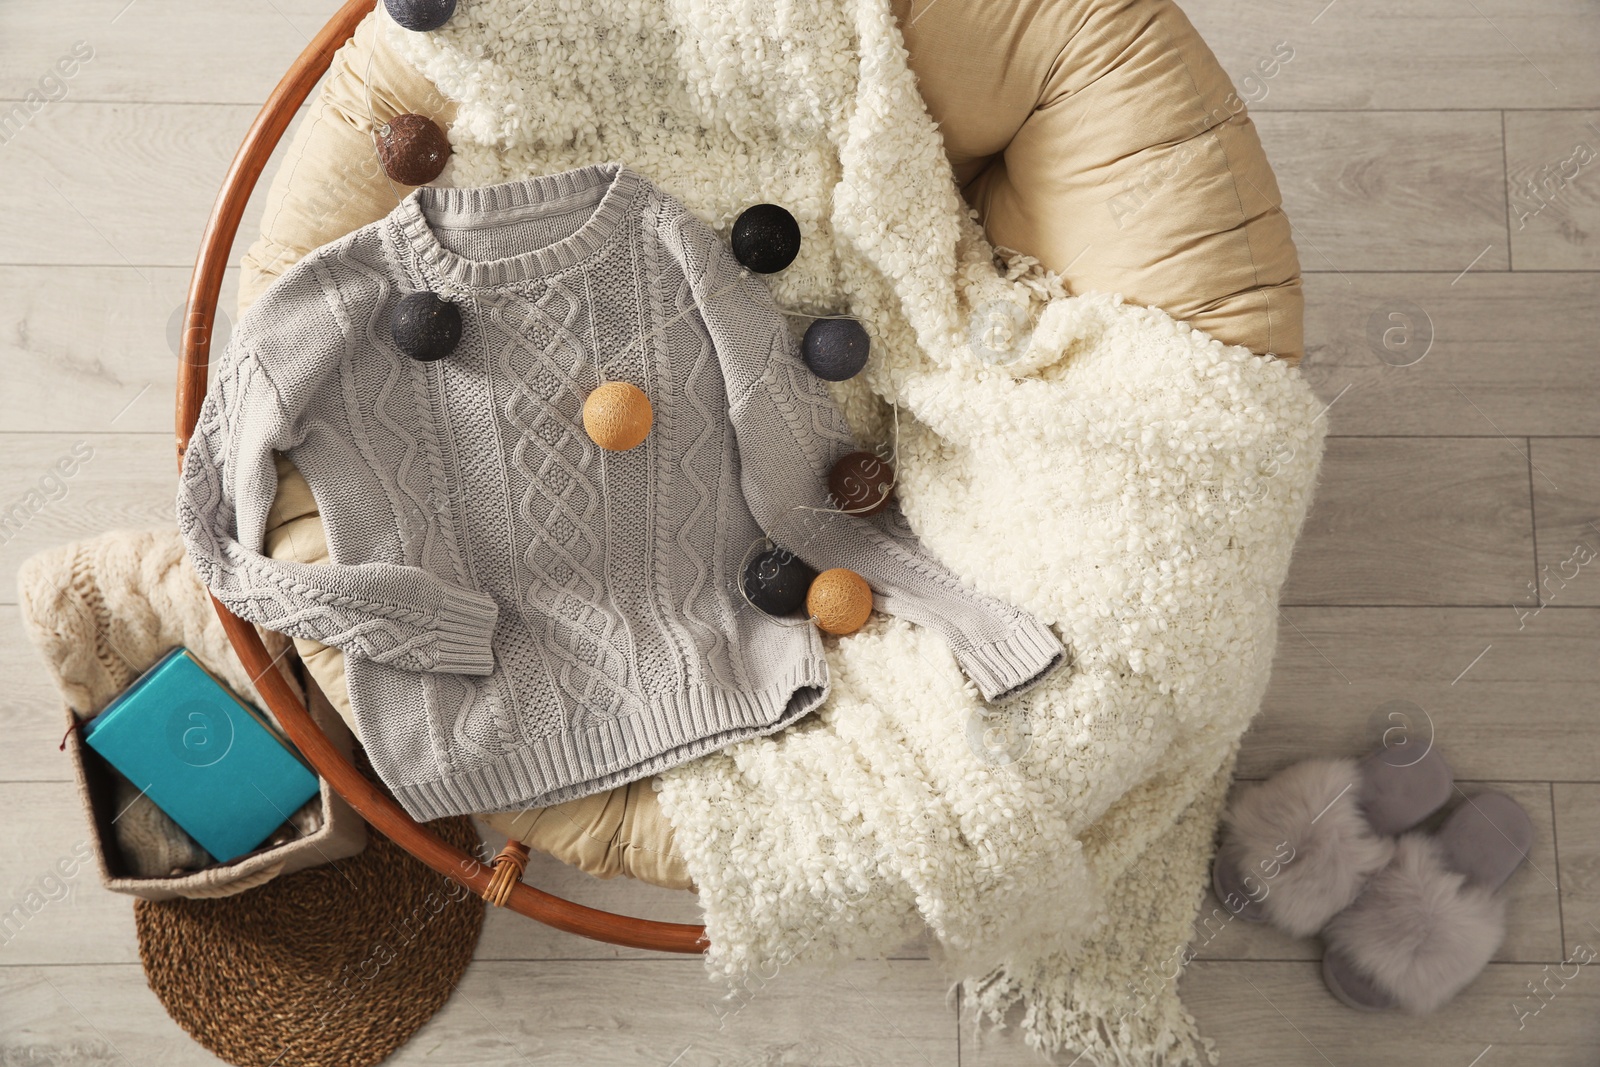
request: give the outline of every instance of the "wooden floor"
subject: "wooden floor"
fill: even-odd
[[[1337,1005],[1318,982],[1318,945],[1236,925],[1202,934],[1203,950],[1182,981],[1186,1000],[1229,1064],[1448,1067],[1600,1065],[1600,968],[1557,980],[1561,959],[1600,943],[1600,471],[1600,11],[1588,0],[1197,0],[1186,6],[1248,101],[1282,185],[1307,275],[1309,374],[1330,407],[1331,438],[1321,488],[1283,596],[1285,621],[1272,687],[1242,757],[1241,776],[1260,777],[1300,756],[1363,750],[1397,709],[1450,758],[1466,792],[1501,787],[1527,806],[1539,831],[1531,863],[1511,883],[1510,933],[1494,964],[1452,1006],[1425,1021],[1363,1016]],[[84,445],[93,456],[23,527],[0,542],[0,911],[21,899],[84,832],[59,740],[59,702],[22,635],[9,574],[39,548],[113,527],[172,521],[171,401],[177,316],[200,229],[228,158],[268,88],[334,6],[333,1],[13,0],[0,6],[0,100],[53,96],[24,126],[0,132],[0,172],[8,195],[0,244],[0,507],[25,496],[59,458]],[[697,960],[612,950],[495,913],[458,994],[394,1061],[403,1064],[1028,1064],[1033,1055],[1011,1036],[964,1042],[933,966],[914,949],[898,960],[859,963],[830,980],[785,973],[720,1026]],[[0,949],[0,1064],[213,1064],[168,1018],[143,983],[128,904],[83,876]],[[532,880],[600,906],[689,921],[697,914],[690,896],[602,882],[536,861]],[[61,84],[45,76],[81,41],[94,55]]]

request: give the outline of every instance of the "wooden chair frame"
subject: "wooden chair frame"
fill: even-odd
[[[505,876],[495,880],[496,869],[452,846],[410,817],[330,743],[282,675],[277,671],[256,629],[212,598],[230,640],[265,701],[303,756],[362,817],[417,859],[482,896],[555,928],[611,944],[667,952],[700,953],[706,946],[704,926],[639,919],[590,908],[516,881],[504,897]],[[349,0],[314,38],[285,74],[252,124],[230,166],[205,229],[189,290],[177,385],[176,434],[179,465],[196,423],[206,390],[211,334],[224,273],[245,208],[272,152],[340,48],[375,5],[374,0]],[[520,877],[521,863],[509,866]]]

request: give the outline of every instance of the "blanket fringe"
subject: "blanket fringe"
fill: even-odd
[[[981,977],[955,982],[947,992],[947,1004],[959,1000],[965,1038],[980,1046],[988,1032],[1009,1029],[1008,1017],[1021,1005],[1016,1024],[1025,1045],[1044,1056],[1075,1055],[1083,1067],[1209,1067],[1219,1061],[1214,1042],[1199,1035],[1195,1019],[1183,1008],[1174,983],[1169,983],[1134,1007],[1132,1003],[1112,1006],[1081,1001],[1071,968],[1063,962],[1059,967],[1030,966],[1024,974],[1013,974],[1003,965]]]

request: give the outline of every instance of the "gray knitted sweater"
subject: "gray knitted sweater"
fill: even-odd
[[[850,567],[871,583],[879,609],[943,633],[961,667],[989,700],[1030,685],[1062,656],[1048,627],[1005,604],[969,590],[924,551],[894,507],[870,520],[828,513],[827,472],[854,444],[827,386],[809,373],[764,283],[741,266],[707,226],[641,176],[612,163],[480,189],[419,188],[385,218],[315,251],[286,273],[237,324],[186,454],[176,510],[191,559],[205,585],[238,616],[345,650],[352,706],[374,768],[416,819],[548,805],[638,779],[737,740],[781,729],[821,703],[829,683],[821,636],[810,624],[768,617],[741,597],[739,570],[764,534],[816,568]],[[306,566],[263,556],[264,525],[277,488],[273,452],[288,454],[319,502],[332,563]],[[407,358],[389,337],[390,310],[400,296],[426,287],[462,307],[463,339],[449,357],[430,364]],[[656,420],[644,444],[622,454],[599,450],[582,430],[581,404],[601,380],[629,380],[651,398]]]

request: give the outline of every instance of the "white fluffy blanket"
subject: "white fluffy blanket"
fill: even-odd
[[[1211,340],[1158,311],[1125,306],[1113,295],[1069,295],[1033,264],[998,262],[961,201],[885,0],[463,0],[450,24],[430,35],[388,27],[393,45],[459,105],[449,183],[474,186],[613,158],[642,172],[725,232],[741,209],[764,200],[788,205],[806,233],[800,260],[770,281],[779,303],[798,312],[855,314],[872,334],[870,368],[839,393],[858,435],[895,448],[900,504],[925,543],[975,586],[1025,607],[1058,628],[1075,661],[1018,703],[991,709],[976,696],[937,637],[886,617],[830,647],[834,692],[823,711],[782,734],[739,744],[666,774],[659,796],[698,885],[711,940],[708,968],[735,984],[799,958],[815,962],[882,953],[929,928],[977,1018],[999,1022],[1020,999],[1028,1042],[1118,1062],[1194,1063],[1207,1054],[1170,981],[1187,940],[1236,743],[1264,694],[1276,633],[1276,599],[1314,482],[1323,437],[1318,402],[1296,369]]]

